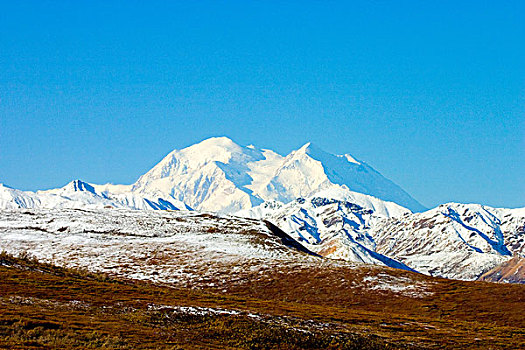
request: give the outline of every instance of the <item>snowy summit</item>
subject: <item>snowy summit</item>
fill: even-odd
[[[172,208],[231,213],[254,207],[269,201],[276,201],[286,204],[299,197],[308,197],[322,190],[345,188],[351,191],[369,195],[385,201],[394,202],[413,211],[422,211],[424,207],[398,186],[365,163],[348,154],[342,155],[333,155],[309,143],[285,156],[268,149],[259,149],[254,146],[240,146],[227,137],[214,137],[180,150],[174,150],[132,185],[101,185],[89,184],[77,180],[60,189],[43,191],[37,193],[2,190],[0,199],[3,207],[78,207],[85,203],[91,205],[125,207],[136,209],[161,209]]]

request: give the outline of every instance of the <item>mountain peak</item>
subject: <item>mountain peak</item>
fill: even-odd
[[[312,144],[312,142],[308,142],[306,143],[298,149],[298,151],[302,151],[304,152],[308,150],[308,149]]]
[[[219,137],[211,137],[200,142],[190,147],[198,146],[203,147],[221,147],[226,148],[239,147],[241,147],[237,144],[231,139],[225,136],[221,136]]]
[[[323,150],[315,144],[311,142],[307,142],[301,147],[296,151],[299,153],[305,153],[309,154],[309,153],[318,151],[325,152],[324,150]]]
[[[325,151],[312,142],[307,142],[307,143],[297,150],[293,152],[294,157],[295,156],[306,155],[310,157],[319,161],[323,162],[323,160],[333,156],[335,156]]]
[[[329,153],[325,151],[321,148],[312,142],[308,142],[305,144],[294,153],[299,154],[306,154],[320,161],[322,161],[328,157],[334,157],[343,158],[350,163],[353,163],[359,165],[362,163],[359,161],[350,154],[337,155]]]
[[[62,188],[65,190],[71,190],[74,192],[85,192],[83,191],[90,192],[96,195],[96,192],[93,186],[81,180],[77,179],[72,181]]]
[[[180,155],[183,154],[187,157],[190,158],[199,163],[213,161],[228,162],[232,155],[236,155],[244,153],[247,148],[239,145],[229,138],[227,137],[213,137],[204,140],[198,143],[174,152]]]

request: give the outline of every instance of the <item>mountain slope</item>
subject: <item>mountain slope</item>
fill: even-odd
[[[414,270],[428,275],[467,280],[483,279],[497,281],[524,282],[522,267],[525,256],[525,209],[499,209],[473,204],[450,203],[422,213],[414,213],[394,203],[382,201],[376,198],[349,191],[343,187],[338,190],[333,189],[322,191],[310,197],[298,199],[286,205],[268,202],[256,208],[240,211],[238,215],[256,218],[265,218],[302,243],[309,249],[325,257],[383,265]]]
[[[40,207],[41,203],[40,196],[32,192],[27,191],[21,191],[10,187],[0,183],[0,208],[3,209],[29,208]]]
[[[379,222],[369,231],[375,242],[377,252],[399,260],[418,271],[429,275],[471,280],[476,279],[485,272],[509,260],[514,256],[525,257],[525,208],[517,209],[503,209],[471,204],[448,203],[428,211],[386,220]]]
[[[92,270],[115,273],[137,279],[145,279],[180,285],[206,286],[208,279],[232,274],[232,268],[239,278],[253,271],[253,265],[263,269],[265,264],[278,265],[291,264],[297,267],[319,264],[320,259],[299,244],[289,244],[291,239],[274,234],[263,221],[228,217],[219,217],[211,214],[188,211],[170,211],[104,210],[100,209],[78,210],[73,209],[51,210],[30,209],[25,211],[7,210],[0,212],[0,249],[16,254],[27,252],[40,259],[72,267],[88,267]],[[223,284],[232,284],[236,281],[224,280]]]
[[[518,283],[525,284],[525,258],[521,257],[515,257],[482,274],[477,280],[496,282],[514,283]]]
[[[391,268],[318,258],[287,248],[259,222],[190,212],[107,210],[17,210],[0,212],[0,252],[0,288],[0,347],[9,348],[115,348],[217,348],[366,349],[368,343],[361,338],[382,341],[374,349],[522,349],[525,342],[524,296],[525,286],[493,283],[453,281]],[[28,256],[63,267],[80,267],[81,271],[66,269],[36,262]]]
[[[383,265],[410,270],[407,266],[384,255],[375,252],[375,244],[371,236],[367,234],[367,230],[376,222],[384,218],[395,217],[410,213],[409,210],[391,202],[386,202],[370,196],[350,191],[345,187],[333,187],[319,192],[312,196],[305,198],[299,198],[285,205],[272,204],[268,202],[256,208],[240,211],[236,215],[255,218],[263,218],[273,223],[312,251],[329,258]]]
[[[385,178],[371,167],[348,154],[338,155],[329,154],[311,143],[308,143],[286,157],[264,190],[263,196],[267,199],[277,200],[285,203],[300,197],[308,197],[324,189],[339,185],[344,185],[352,191],[369,195],[379,198],[385,201],[391,201],[415,211],[420,211],[425,208],[391,181]]]

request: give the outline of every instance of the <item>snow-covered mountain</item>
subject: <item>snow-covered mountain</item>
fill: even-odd
[[[27,208],[45,208],[49,209],[56,208],[100,209],[105,208],[123,208],[141,210],[188,210],[187,205],[168,196],[163,198],[149,195],[142,195],[130,192],[112,193],[105,191],[98,191],[94,186],[79,180],[75,180],[61,188],[39,192],[22,191],[0,184],[0,208],[6,209]]]
[[[366,164],[349,155],[332,155],[309,143],[284,157],[271,150],[238,145],[225,136],[206,140],[186,148],[173,151],[132,185],[97,185],[75,180],[61,188],[34,192],[17,190],[0,184],[0,209],[32,208],[37,209],[95,209],[114,208],[144,210],[193,210],[235,215],[270,222],[312,252],[329,258],[368,263],[413,270],[435,276],[464,279],[484,278],[493,280],[524,281],[520,270],[525,257],[525,209],[498,209],[472,204],[445,204],[434,209],[418,213],[423,207],[399,187]]]
[[[345,190],[320,192],[311,197],[298,199],[286,205],[266,203],[259,207],[238,212],[242,216],[265,219],[275,224],[310,250],[325,257],[412,269],[425,274],[457,279],[474,280],[480,278],[500,281],[525,282],[520,268],[525,259],[525,208],[517,209],[492,208],[475,204],[464,204],[450,203],[422,213],[414,213],[394,203],[381,201],[376,198]],[[506,276],[499,278],[499,274]]]
[[[239,146],[226,137],[208,139],[198,144],[179,150],[175,150],[168,154],[163,160],[142,176],[138,180],[132,187],[132,192],[139,193],[157,193],[170,195],[194,208],[199,210],[229,213],[261,204],[264,200],[255,193],[259,186],[263,185],[282,161],[282,157],[273,151]]]
[[[448,203],[422,213],[411,214],[378,222],[369,232],[376,244],[376,251],[400,261],[420,272],[431,275],[459,279],[476,279],[489,270],[508,261],[513,257],[525,258],[525,208],[513,209],[493,208],[476,204],[468,204]]]
[[[424,208],[398,186],[381,175],[367,164],[357,160],[349,154],[341,155],[332,155],[309,143],[284,157],[273,151],[252,146],[239,146],[227,137],[215,137],[180,150],[174,150],[132,185],[99,185],[83,183],[79,187],[73,182],[62,188],[34,193],[25,192],[14,195],[4,194],[1,199],[2,208],[21,206],[42,207],[81,207],[83,200],[87,206],[100,205],[121,206],[138,209],[148,208],[163,209],[171,204],[177,208],[186,207],[201,211],[210,211],[222,213],[233,213],[243,209],[248,209],[269,201],[288,203],[299,197],[308,197],[322,190],[346,188],[353,191],[373,196],[382,200],[394,202],[416,211]]]
[[[268,201],[287,203],[299,197],[307,197],[325,189],[344,186],[353,191],[370,195],[386,201],[392,201],[416,211],[424,209],[421,205],[399,187],[363,162],[358,161],[350,155],[333,155],[325,152],[309,143],[284,157],[271,150],[239,146],[226,137],[208,139],[200,143],[181,150],[176,150],[167,155],[163,160],[144,175],[133,185],[132,191],[140,193],[158,193],[170,195],[196,209],[201,210],[229,213],[253,207]]]
[[[300,197],[308,197],[324,189],[346,187],[352,191],[376,197],[384,201],[394,202],[413,211],[422,211],[424,207],[393,182],[387,179],[367,164],[357,160],[349,154],[339,155],[330,154],[308,142],[302,147],[286,156],[267,183],[259,192],[260,196],[266,200],[277,200],[285,203]]]
[[[333,187],[306,198],[299,198],[285,205],[277,205],[271,202],[265,203],[259,207],[241,211],[236,214],[240,216],[264,219],[270,221],[310,250],[326,257],[355,262],[362,262],[406,269],[411,269],[405,265],[386,256],[375,252],[375,243],[373,239],[368,233],[369,228],[381,219],[401,216],[411,211],[392,202],[386,202],[370,196],[350,191],[343,187],[338,188]]]

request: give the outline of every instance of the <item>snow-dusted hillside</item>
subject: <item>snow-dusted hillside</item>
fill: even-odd
[[[375,252],[375,243],[367,232],[376,222],[384,218],[397,217],[411,212],[409,210],[391,202],[386,202],[370,196],[350,191],[343,187],[333,187],[329,189],[321,191],[310,197],[297,199],[285,205],[269,202],[255,208],[238,212],[239,216],[265,219],[271,222],[290,235],[310,250],[329,258],[383,265],[399,268],[409,269],[408,267],[388,257]]]
[[[292,279],[304,276],[322,286],[328,283],[346,292],[358,290],[360,295],[368,293],[415,298],[422,298],[432,295],[433,282],[414,274],[402,274],[398,271],[377,266],[354,263],[323,258],[309,252],[290,237],[284,237],[271,229],[263,221],[188,211],[144,211],[120,209],[97,209],[93,210],[63,209],[16,209],[0,211],[0,250],[13,255],[29,255],[43,262],[48,262],[60,266],[77,267],[127,278],[146,280],[179,287],[204,288],[223,293],[245,288],[255,283],[262,285],[275,279],[276,274]],[[327,272],[332,275],[321,279]],[[295,290],[291,283],[288,287]]]
[[[477,279],[484,273],[509,261],[512,257],[525,258],[525,209],[498,209],[472,204],[468,205],[451,203],[422,213],[412,213],[407,209],[393,203],[343,189],[336,191],[332,189],[307,198],[300,198],[286,205],[265,204],[249,210],[240,211],[237,215],[263,218],[273,223],[316,253],[330,258],[364,262],[414,270],[428,275],[469,280]],[[523,279],[518,267],[513,270],[516,275],[505,280],[516,282]]]
[[[436,276],[468,280],[477,279],[485,272],[509,260],[514,256],[525,258],[525,208],[517,209],[505,209],[493,208],[476,204],[465,204],[449,203],[425,212],[406,215],[379,222],[369,231],[376,244],[376,251],[400,261],[420,272]]]
[[[219,217],[212,214],[187,211],[142,211],[119,209],[77,210],[73,209],[49,210],[35,209],[21,210],[0,210],[0,250],[16,255],[26,253],[42,261],[49,262],[62,266],[88,268],[93,271],[106,272],[137,279],[143,279],[186,286],[209,285],[211,279],[216,284],[221,283],[221,276],[228,278],[223,283],[232,284],[236,278],[242,279],[243,274],[267,269],[271,266],[318,266],[320,258],[286,245],[281,238],[273,234],[262,221],[229,217]]]

